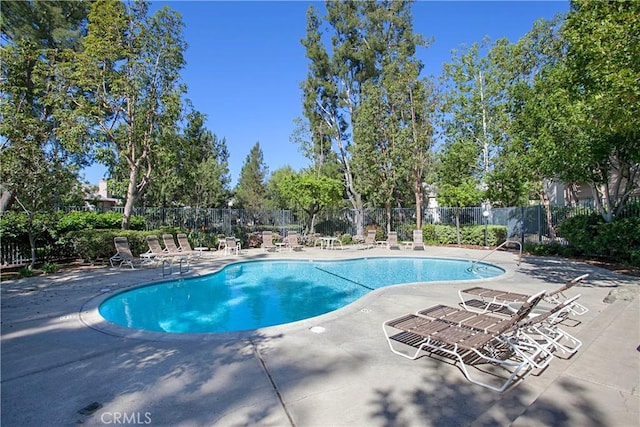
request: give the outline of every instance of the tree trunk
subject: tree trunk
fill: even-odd
[[[550,205],[550,201],[546,190],[542,190],[540,194],[541,199],[544,209],[545,209],[547,226],[549,233],[550,240],[554,242],[557,238],[557,233],[555,227],[553,223],[553,219],[551,210]]]
[[[136,180],[137,170],[133,167],[131,171],[130,170],[129,181],[127,191],[127,195],[123,213],[123,216],[121,230],[128,230],[130,226],[130,219],[137,197],[137,184]]]
[[[31,255],[31,262],[28,269],[32,270],[34,269],[36,261],[36,237],[34,233],[29,231],[28,236],[30,245]]]
[[[416,229],[420,230],[422,226],[422,204],[423,200],[422,193],[419,191],[414,191],[415,198],[416,220]]]
[[[387,235],[392,231],[391,227],[392,223],[391,206],[388,202],[387,204],[386,202],[385,207],[386,220],[387,224],[386,227]]]
[[[10,209],[15,199],[15,193],[10,190],[6,190],[1,192],[0,199],[0,214],[1,214]]]

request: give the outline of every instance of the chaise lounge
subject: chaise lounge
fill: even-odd
[[[415,249],[419,249],[424,250],[425,248],[423,238],[423,234],[422,230],[414,230],[413,232],[413,236],[412,249],[417,250]]]
[[[376,231],[375,229],[371,229],[367,231],[367,235],[364,240],[360,247],[362,249],[367,249],[378,246],[375,239],[376,235]]]
[[[186,234],[182,233],[178,233],[176,236],[178,243],[178,249],[180,253],[190,255],[194,254],[198,252],[199,256],[202,256],[202,251],[196,251],[192,248],[188,240],[188,236]]]
[[[286,247],[292,250],[298,251],[303,249],[303,245],[301,244],[300,243],[298,234],[294,231],[290,231],[287,235],[286,240]]]
[[[522,303],[528,299],[530,295],[523,294],[481,287],[473,287],[458,291],[462,306],[468,310],[478,310],[484,313],[494,311],[509,313],[509,306]],[[569,298],[563,293],[587,278],[590,274],[585,274],[571,280],[559,288],[545,296],[544,300],[550,304],[557,305]],[[585,314],[589,309],[575,301],[569,308],[570,314],[579,315]],[[478,297],[478,299],[465,300],[464,293]]]
[[[128,241],[126,237],[115,237],[114,242],[116,254],[112,256],[109,260],[111,267],[115,267],[114,263],[119,263],[118,267],[122,267],[122,265],[129,265],[133,269],[135,269],[134,264],[136,261],[135,257],[132,254]]]
[[[178,251],[171,252],[166,250],[161,247],[158,237],[155,235],[148,235],[146,239],[149,250],[146,254],[153,256],[153,259],[157,262],[163,263],[164,261],[168,261],[172,266],[174,262],[179,261],[182,265],[182,261],[187,261],[187,266],[189,263],[189,258],[187,255],[183,254]]]
[[[263,231],[262,234],[262,244],[261,246],[263,250],[263,252],[268,251],[272,251],[270,252],[276,251],[277,247],[273,242],[273,235],[271,231]]]
[[[498,392],[506,390],[518,377],[520,373],[524,373],[533,368],[545,368],[552,356],[550,348],[533,341],[526,336],[519,333],[520,322],[524,321],[534,308],[543,299],[544,291],[529,298],[511,318],[491,333],[462,324],[453,323],[437,318],[430,318],[415,314],[409,314],[384,322],[382,326],[386,338],[392,352],[406,358],[414,360],[420,357],[423,352],[431,356],[450,358],[459,363],[460,368],[467,379],[471,382]],[[489,364],[504,368],[510,373],[500,386],[496,386],[472,377],[468,367]],[[404,352],[393,346],[399,344],[413,349],[413,354]]]

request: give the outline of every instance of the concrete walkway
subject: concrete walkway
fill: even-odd
[[[2,282],[1,287],[1,418],[2,426],[144,425],[165,426],[494,426],[636,426],[640,417],[640,300],[637,296],[640,280],[581,263],[551,258],[526,258],[519,266],[513,253],[498,252],[487,259],[507,271],[497,279],[481,281],[481,285],[527,293],[555,289],[567,280],[588,272],[591,276],[570,294],[581,294],[580,302],[590,309],[576,326],[566,329],[583,341],[583,347],[571,359],[556,357],[541,375],[528,375],[501,395],[469,383],[458,367],[426,356],[412,362],[390,352],[381,329],[381,322],[437,303],[458,304],[457,291],[470,282],[399,285],[377,290],[348,306],[328,314],[299,322],[242,333],[188,335],[140,332],[109,324],[100,318],[95,309],[102,300],[120,289],[163,280],[160,268],[133,271],[101,267]],[[330,251],[308,248],[301,252],[266,254],[254,249],[240,256],[222,256],[212,253],[193,264],[188,276],[207,274],[230,262],[252,259],[316,259],[385,256],[426,256],[479,259],[489,251],[430,247],[423,251],[391,251],[384,249]]]

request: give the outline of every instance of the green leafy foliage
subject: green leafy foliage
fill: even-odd
[[[57,263],[46,263],[42,265],[41,269],[42,269],[44,273],[50,274],[58,272],[60,267]]]
[[[455,226],[435,224],[427,224],[422,226],[423,235],[423,239],[426,244],[436,245],[443,244],[457,244],[457,234]],[[465,226],[460,228],[460,233],[461,237],[460,244],[467,245],[484,246],[485,242],[485,226]],[[487,245],[493,247],[500,245],[506,240],[507,227],[491,225],[486,227],[487,235]]]
[[[73,211],[62,216],[58,222],[58,231],[62,233],[70,231],[89,229],[119,229],[122,222],[122,214],[113,211],[103,213],[93,212],[85,212]],[[144,230],[145,226],[145,218],[140,216],[133,216],[130,221],[130,228],[136,230]]]
[[[637,254],[640,249],[640,217],[630,217],[617,219],[612,222],[605,222],[602,216],[595,214],[590,215],[579,215],[565,220],[558,226],[562,235],[574,249],[580,255],[601,257],[624,262],[634,263],[638,261]]]
[[[342,183],[338,180],[324,176],[317,176],[312,173],[305,173],[301,174],[293,174],[283,177],[278,184],[278,192],[287,200],[287,204],[297,209],[302,209],[309,217],[307,233],[311,233],[315,232],[315,217],[321,209],[327,206],[336,205],[342,200]]]
[[[250,152],[247,156],[240,172],[240,177],[235,192],[237,206],[247,209],[257,210],[263,208],[266,202],[267,189],[266,182],[266,177],[268,172],[268,168],[264,161],[264,156],[258,141],[252,148]]]
[[[553,256],[572,257],[578,255],[578,251],[572,246],[563,244],[554,240],[553,242],[543,243],[533,243],[529,242],[525,243],[523,250],[528,253],[533,254],[539,256]]]
[[[153,16],[148,16],[148,3],[144,1],[129,2],[95,1],[91,6],[87,35],[83,40],[83,48],[69,66],[80,89],[72,93],[78,106],[77,119],[84,122],[96,140],[103,141],[99,157],[112,169],[114,177],[127,183],[122,229],[129,228],[133,208],[148,187],[152,172],[161,162],[159,157],[171,149],[178,121],[182,112],[182,96],[187,90],[180,80],[179,73],[185,63],[183,55],[186,45],[182,37],[183,24],[180,15],[166,7],[159,9]]]
[[[151,235],[161,236],[165,230],[138,231],[128,230],[104,230],[94,229],[92,230],[77,230],[66,233],[64,237],[67,245],[71,247],[75,256],[82,259],[86,262],[95,263],[99,261],[103,263],[107,263],[109,258],[115,253],[114,242],[114,237],[126,237],[130,246],[132,254],[135,256],[148,251],[148,246],[146,242],[146,236]]]
[[[26,267],[21,267],[19,270],[19,275],[22,277],[32,277],[34,274],[34,272],[32,268]]]

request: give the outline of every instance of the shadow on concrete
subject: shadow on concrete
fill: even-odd
[[[540,398],[531,405],[531,395],[536,392],[529,389],[525,381],[501,394],[492,392],[467,382],[461,377],[459,381],[453,381],[438,373],[438,368],[434,367],[434,374],[424,375],[421,382],[423,385],[407,391],[401,391],[395,388],[374,389],[368,402],[372,409],[370,414],[376,425],[388,427],[406,427],[418,425],[443,426],[476,425],[481,426],[510,425],[522,416],[526,420],[525,425],[565,426],[576,425],[575,409],[579,408],[579,420],[589,420],[589,425],[606,425],[605,420],[596,408],[596,402],[586,397],[583,388],[570,380],[560,381],[560,385],[567,394],[571,396],[572,404],[568,405],[563,400],[556,401]]]
[[[636,285],[640,282],[637,277],[619,274],[594,266],[580,262],[567,260],[563,258],[541,257],[525,257],[520,268],[516,270],[520,273],[542,280],[549,283],[556,283],[560,285],[585,273],[589,273],[589,277],[582,283],[577,286],[594,287],[617,287],[623,285]]]

